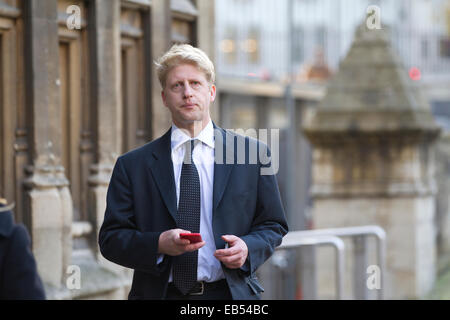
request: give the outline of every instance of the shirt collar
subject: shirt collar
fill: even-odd
[[[188,141],[192,138],[178,128],[174,123],[172,123],[171,134],[171,149],[174,150]],[[197,139],[208,146],[214,149],[214,130],[211,118],[208,123],[204,129],[194,138]]]

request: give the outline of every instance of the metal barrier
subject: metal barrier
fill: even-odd
[[[335,261],[336,265],[336,295],[337,299],[343,299],[344,280],[345,246],[343,241],[339,238],[335,236],[321,236],[317,237],[300,235],[292,233],[288,233],[284,238],[282,243],[278,248],[279,250],[293,248],[301,246],[317,246],[330,245],[334,247],[336,252],[336,257]],[[306,290],[305,289],[306,296],[303,296],[307,299],[313,299],[316,294],[316,278],[313,264],[309,266],[311,267],[302,269],[304,272],[303,277]],[[310,258],[314,259],[312,251],[309,251]]]
[[[336,250],[336,295],[337,299],[343,299],[344,274],[344,255],[345,245],[341,238],[353,238],[354,246],[354,258],[355,270],[353,279],[355,299],[368,299],[367,275],[368,255],[368,237],[375,237],[377,246],[377,261],[379,269],[380,285],[378,289],[378,299],[384,299],[385,278],[386,264],[386,233],[380,226],[359,226],[357,227],[352,227],[298,231],[289,232],[283,239],[282,243],[276,250],[282,250],[291,248],[309,246],[307,252],[302,270],[302,280],[305,293],[304,297],[308,299],[313,299],[317,298],[316,272],[315,261],[315,247],[321,245],[333,245]]]

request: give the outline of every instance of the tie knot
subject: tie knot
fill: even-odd
[[[185,152],[184,163],[189,164],[193,163],[192,162],[192,157],[195,146],[198,144],[199,140],[197,139],[191,139],[185,143]]]

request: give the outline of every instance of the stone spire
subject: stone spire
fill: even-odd
[[[408,72],[391,46],[388,28],[369,30],[364,22],[356,29],[354,41],[348,54],[339,66],[339,70],[329,82],[326,95],[319,106],[316,113],[306,119],[304,126],[305,134],[315,137],[312,133],[328,132],[337,134],[349,131],[353,133],[358,132],[362,134],[373,132],[383,132],[387,133],[396,131],[428,133],[435,136],[439,131],[431,114],[429,104],[419,88],[419,82],[410,80]]]

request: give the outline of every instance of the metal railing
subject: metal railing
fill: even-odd
[[[301,246],[305,246],[312,250],[305,250],[309,258],[308,262],[314,261],[314,246],[322,246],[329,245],[333,246],[335,250],[336,280],[336,299],[343,299],[344,281],[345,246],[343,241],[339,238],[335,236],[304,236],[292,233],[290,233],[283,239],[283,243],[280,245],[279,250],[293,248]],[[314,268],[314,263],[309,263],[303,268],[302,277],[302,282],[304,285],[305,299],[312,299],[317,295],[316,276]]]
[[[354,246],[353,252],[354,260],[353,286],[355,299],[368,299],[369,295],[369,289],[367,285],[367,270],[369,257],[368,242],[368,237],[375,237],[377,256],[376,254],[377,265],[379,269],[380,285],[377,289],[377,295],[378,299],[384,299],[386,263],[386,233],[380,226],[359,226],[357,227],[352,227],[310,230],[289,232],[284,238],[282,243],[277,249],[272,260],[272,264],[279,267],[283,265],[279,263],[279,253],[289,249],[298,248],[302,248],[301,277],[302,291],[304,299],[317,299],[318,295],[317,290],[317,267],[315,261],[316,247],[320,246],[329,245],[333,246],[336,251],[335,269],[336,281],[336,299],[344,299],[345,261],[345,242],[340,238],[352,238]]]

